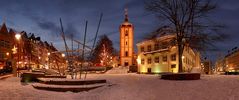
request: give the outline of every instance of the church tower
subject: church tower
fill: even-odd
[[[128,66],[133,65],[133,55],[134,47],[133,43],[134,37],[134,28],[132,24],[130,22],[129,24],[128,16],[128,12],[126,8],[125,10],[125,17],[124,21],[120,26],[120,30],[119,28],[120,34],[120,65],[123,66]]]

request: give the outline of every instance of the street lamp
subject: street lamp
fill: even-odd
[[[62,53],[62,57],[65,57],[65,54]]]
[[[48,59],[47,60],[48,66],[48,70],[50,67],[50,56],[49,58],[50,54],[48,51],[47,56]]]
[[[21,39],[21,35],[20,34],[16,34],[15,37],[18,41],[19,40]]]
[[[6,55],[9,56],[9,52],[7,52]]]
[[[19,34],[15,34],[15,37],[18,42],[18,55],[17,68],[17,77],[19,73],[18,70],[19,66],[20,62],[19,64],[20,60],[20,43],[21,35]]]

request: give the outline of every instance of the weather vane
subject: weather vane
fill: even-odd
[[[129,9],[125,8],[125,21],[128,21],[128,10]]]

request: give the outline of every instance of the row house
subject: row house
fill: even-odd
[[[215,63],[215,68],[216,72],[221,73],[219,72],[223,72],[238,73],[239,71],[239,48],[237,47],[235,47],[233,48],[227,51],[229,52],[224,56],[219,56]]]
[[[234,48],[230,51],[229,52],[225,57],[224,59],[225,61],[224,62],[226,66],[223,67],[225,67],[225,71],[228,72],[239,72],[239,59],[238,61],[239,57],[239,49],[236,47]]]
[[[46,41],[44,42],[39,38],[41,37],[37,37],[33,34],[32,33],[28,34],[27,33],[23,31],[18,33],[20,37],[18,41],[15,36],[17,33],[13,29],[9,29],[9,32],[5,23],[3,23],[0,30],[0,69],[7,67],[18,66],[16,67],[20,69],[33,68],[49,68],[50,64],[52,66],[57,66],[57,65],[61,66],[65,65],[66,61],[64,57],[62,57],[62,53],[58,52],[58,50],[51,44],[50,46]]]
[[[59,52],[53,45],[54,44],[48,45],[50,44],[46,41],[41,41],[40,37],[35,37],[35,35],[33,34],[29,34],[29,38],[31,47],[31,56],[32,64],[30,65],[35,65],[31,67],[38,68],[50,68],[55,69],[59,67],[65,67],[65,65],[66,61],[64,57],[62,57],[62,53]]]
[[[11,67],[13,63],[12,58],[13,60],[13,56],[12,49],[13,47],[15,42],[13,38],[14,38],[14,34],[12,29],[11,28],[9,32],[8,30],[5,23],[4,22],[1,26],[0,33],[0,69],[6,68],[7,67]]]

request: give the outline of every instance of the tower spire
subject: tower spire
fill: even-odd
[[[129,9],[125,8],[125,22],[128,22],[128,10]]]
[[[3,23],[6,23],[6,19],[7,18],[3,17]]]

